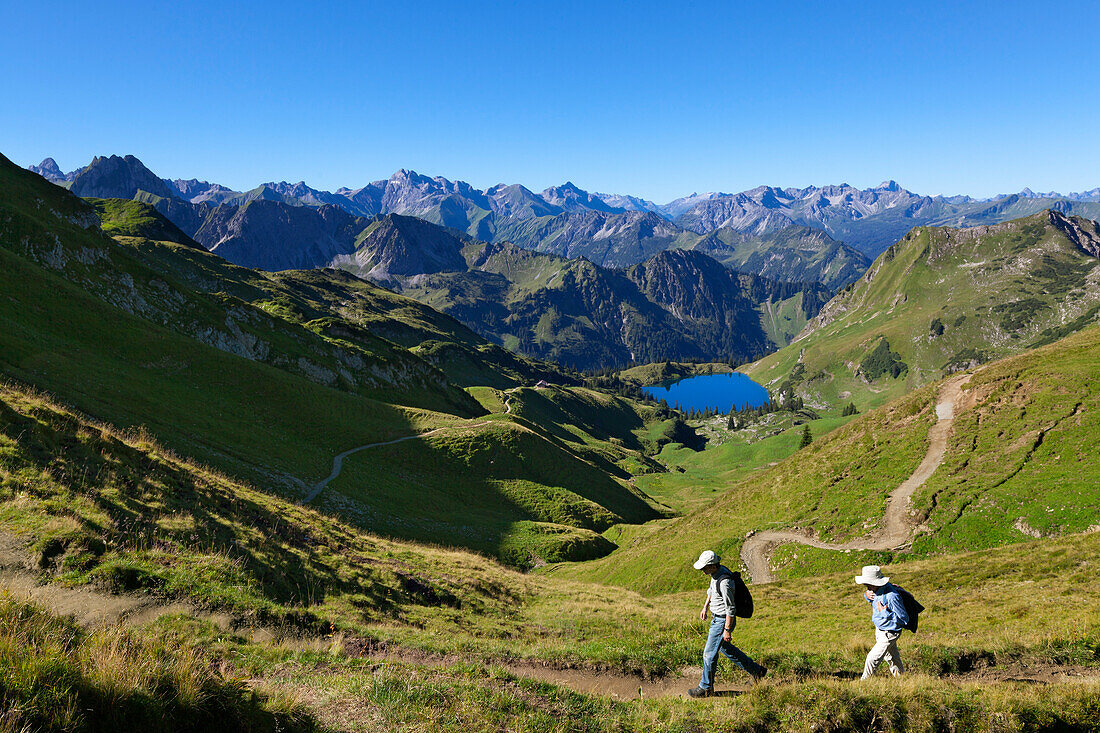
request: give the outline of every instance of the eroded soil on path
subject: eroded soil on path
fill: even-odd
[[[887,550],[902,547],[910,541],[919,524],[911,515],[911,497],[933,474],[943,461],[956,413],[970,405],[963,395],[963,387],[971,378],[972,374],[962,374],[947,380],[941,389],[936,406],[937,421],[929,430],[929,447],[922,461],[914,472],[889,495],[883,519],[877,529],[867,536],[843,543],[828,543],[815,539],[810,533],[791,530],[771,530],[755,533],[742,545],[741,557],[754,583],[767,583],[775,580],[770,565],[770,556],[778,546],[788,543],[796,543],[827,550]]]

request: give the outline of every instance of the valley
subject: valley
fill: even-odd
[[[1086,592],[1100,558],[1096,442],[1100,429],[1100,233],[1087,200],[988,202],[939,197],[923,203],[891,181],[877,188],[764,189],[657,204],[560,185],[536,194],[518,185],[486,189],[401,171],[389,180],[333,193],[282,183],[240,194],[213,183],[159,179],[135,159],[108,157],[68,176],[54,164],[31,173],[0,157],[0,580],[12,592],[0,601],[1,728],[91,730],[140,725],[217,730],[1090,730],[1100,697],[1100,608]],[[706,581],[690,562],[707,547],[750,577],[756,612],[736,626],[735,642],[770,669],[759,685],[726,664],[713,701],[689,700],[707,627],[697,616]],[[879,563],[927,606],[918,634],[902,637],[907,677],[855,682],[872,637],[853,571]],[[643,396],[640,387],[671,378],[738,370],[770,390],[770,410],[691,418]],[[835,212],[859,211],[859,234]]]

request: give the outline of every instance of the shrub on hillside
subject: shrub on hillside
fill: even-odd
[[[908,367],[901,359],[901,355],[891,349],[886,338],[880,338],[878,344],[864,359],[860,365],[859,370],[869,381],[873,381],[886,374],[895,378],[908,371]]]

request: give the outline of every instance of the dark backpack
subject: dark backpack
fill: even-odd
[[[750,618],[753,613],[753,599],[747,586],[742,579],[740,572],[734,571],[732,572],[734,587],[735,615],[742,618]]]
[[[900,587],[893,585],[900,596],[908,617],[908,623],[903,627],[914,633],[917,631],[919,614],[924,610],[923,605],[919,603],[911,593]]]

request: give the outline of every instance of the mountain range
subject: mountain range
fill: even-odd
[[[525,249],[510,243],[488,243],[406,216],[390,214],[373,221],[357,239],[355,252],[334,258],[331,264],[401,292],[455,317],[484,336],[522,354],[582,369],[669,360],[698,359],[744,360],[784,346],[829,298],[832,293],[819,283],[787,283],[747,273],[736,273],[700,251],[668,250],[626,269],[603,268],[583,258],[571,259]]]
[[[371,216],[388,213],[411,215],[465,232],[486,242],[512,241],[525,247],[567,256],[584,256],[601,265],[623,267],[638,263],[658,250],[672,246],[689,247],[694,236],[727,230],[768,241],[793,226],[815,229],[873,259],[916,225],[964,226],[995,223],[1053,208],[1069,214],[1100,218],[1100,189],[1070,194],[1023,192],[982,199],[963,196],[926,196],[909,191],[891,180],[865,190],[845,184],[799,188],[762,186],[738,193],[695,193],[662,205],[629,195],[590,193],[569,182],[536,193],[519,184],[499,184],[483,191],[465,182],[426,176],[404,168],[385,180],[330,192],[312,188],[304,183],[268,182],[244,193],[198,179],[151,181],[156,177],[133,156],[98,157],[81,169],[64,174],[51,157],[30,169],[82,196],[132,198],[139,191],[192,204],[240,206],[259,199],[309,207],[336,206],[354,215]],[[164,204],[162,211],[182,227],[184,215]]]

